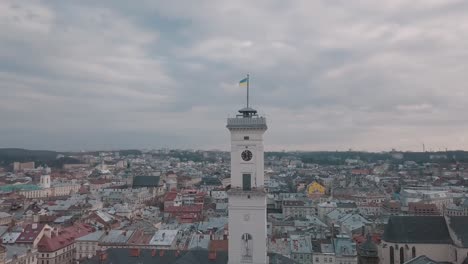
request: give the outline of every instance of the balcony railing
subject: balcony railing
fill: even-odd
[[[227,123],[227,128],[231,129],[232,128],[252,128],[263,129],[267,129],[266,120],[266,118],[262,117],[247,117],[249,118],[241,117],[237,117],[235,118],[228,118]]]
[[[249,190],[244,190],[243,188],[239,187],[234,187],[228,190],[228,195],[235,195],[240,196],[238,195],[245,196],[249,195],[256,196],[264,196],[266,193],[265,189],[262,187],[253,187]]]

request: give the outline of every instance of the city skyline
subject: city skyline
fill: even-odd
[[[421,151],[424,143],[426,150],[468,150],[467,123],[462,114],[467,110],[466,71],[466,33],[468,3],[461,1],[363,1],[358,3],[319,1],[303,1],[292,4],[279,1],[246,2],[202,1],[186,9],[182,3],[142,1],[137,5],[122,1],[82,1],[78,3],[58,3],[1,1],[0,8],[0,147],[59,150],[149,148],[228,149],[228,133],[223,125],[228,117],[236,114],[233,110],[245,107],[245,89],[237,84],[248,72],[251,77],[251,105],[267,118],[271,130],[265,137],[266,151],[283,150],[354,150],[382,151],[391,149]]]

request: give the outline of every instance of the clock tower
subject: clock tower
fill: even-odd
[[[241,109],[236,117],[227,119],[227,127],[231,134],[231,188],[228,192],[229,202],[229,264],[251,263],[260,264],[268,264],[266,243],[267,241],[266,198],[266,193],[264,187],[264,159],[263,134],[267,130],[266,119],[257,115],[257,111],[251,108],[247,104],[246,108]]]

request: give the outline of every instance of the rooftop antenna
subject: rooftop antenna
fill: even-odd
[[[247,74],[247,108],[249,108],[249,85],[250,79],[249,74]]]
[[[242,85],[246,85],[247,89],[246,103],[246,107],[238,111],[240,112],[238,113],[242,114],[237,116],[241,116],[245,118],[250,118],[256,116],[257,116],[257,111],[254,109],[250,108],[249,103],[249,99],[250,81],[250,76],[251,75],[247,74],[247,77],[241,80],[239,84]]]

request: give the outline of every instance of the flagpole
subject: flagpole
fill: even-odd
[[[247,108],[249,108],[249,80],[250,82],[249,78],[249,74],[247,74]]]

